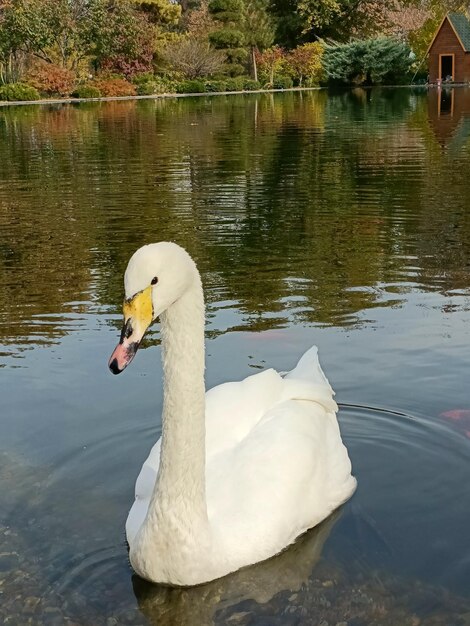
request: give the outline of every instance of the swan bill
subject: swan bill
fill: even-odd
[[[119,374],[127,367],[134,357],[137,351],[141,341],[148,327],[151,323],[153,319],[153,309],[151,287],[149,287],[134,295],[134,296],[125,300],[123,305],[124,323],[119,342],[112,354],[109,360],[108,365],[113,374]]]
[[[113,352],[109,360],[108,366],[112,373],[116,375],[122,372],[133,359],[140,343],[134,342],[133,343],[126,345],[119,343]]]

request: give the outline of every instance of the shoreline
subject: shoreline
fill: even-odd
[[[65,104],[77,104],[95,102],[101,102],[151,100],[161,99],[176,98],[231,95],[243,95],[293,92],[316,91],[329,89],[327,87],[295,87],[284,89],[262,89],[250,91],[229,91],[217,92],[185,93],[181,94],[173,93],[154,94],[148,95],[122,96],[91,98],[59,98],[43,99],[31,101],[0,101],[0,108],[12,106],[50,105]],[[346,90],[353,88],[371,89],[376,88],[429,88],[433,85],[416,85],[398,85],[354,86],[346,87]]]
[[[325,87],[294,87],[286,89],[263,89],[248,91],[229,91],[217,92],[185,93],[181,94],[173,93],[153,94],[147,95],[121,96],[90,98],[61,98],[43,99],[31,101],[0,101],[0,107],[11,106],[40,105],[57,104],[70,104],[96,102],[128,101],[137,100],[150,100],[174,98],[210,96],[233,95],[241,95],[265,93],[275,93],[305,91],[315,91],[325,89]]]

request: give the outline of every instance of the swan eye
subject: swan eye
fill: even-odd
[[[152,278],[151,283],[151,285],[154,285],[158,283],[158,277],[154,276],[156,277]]]

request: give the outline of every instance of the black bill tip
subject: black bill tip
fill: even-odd
[[[114,375],[116,375],[122,372],[123,370],[120,369],[118,365],[118,362],[116,358],[114,358],[109,364],[109,368]]]

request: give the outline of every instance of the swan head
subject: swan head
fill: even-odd
[[[198,275],[195,264],[187,252],[175,243],[167,242],[160,242],[143,246],[134,253],[128,263],[124,278],[125,298],[123,306],[124,322],[119,342],[111,356],[108,365],[113,374],[120,374],[132,360],[147,329],[153,321],[179,299],[188,289]]]

